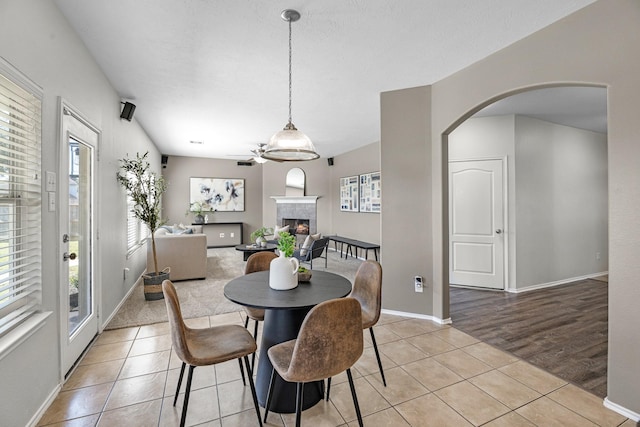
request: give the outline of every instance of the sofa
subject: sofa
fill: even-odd
[[[170,266],[170,279],[174,281],[196,279],[205,279],[207,271],[207,239],[200,225],[184,227],[178,226],[171,227],[165,226],[158,228],[154,234],[156,245],[156,249],[159,271]],[[147,272],[154,271],[153,255],[151,241],[147,246]]]

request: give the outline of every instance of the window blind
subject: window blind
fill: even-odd
[[[41,263],[42,254],[41,237],[41,99],[0,74],[0,337],[37,312],[41,303],[41,286],[42,282]]]
[[[127,194],[127,253],[130,254],[145,243],[150,234],[146,225],[139,220],[133,215],[134,203],[133,199]]]

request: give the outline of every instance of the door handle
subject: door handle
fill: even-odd
[[[65,252],[63,255],[63,261],[74,260],[76,259],[77,255],[74,253],[70,253]]]
[[[500,229],[496,229],[495,233],[497,234],[501,234],[502,232],[502,230]]]

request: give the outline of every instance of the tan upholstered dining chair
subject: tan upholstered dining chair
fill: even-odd
[[[241,358],[243,358],[246,367],[254,405],[260,426],[262,425],[254,383],[248,355],[255,352],[257,347],[254,339],[246,329],[239,325],[224,325],[198,329],[189,328],[184,322],[176,290],[171,281],[165,280],[162,285],[171,331],[173,349],[182,362],[182,365],[173,403],[175,407],[186,365],[189,364],[189,369],[182,410],[180,426],[184,427],[185,423],[194,369],[198,366],[209,366],[238,358],[242,369]]]
[[[245,274],[261,271],[265,271],[270,269],[270,264],[273,259],[278,257],[274,252],[264,251],[252,254],[247,260],[245,267]],[[258,322],[263,321],[265,312],[264,309],[255,308],[244,306],[243,308],[246,314],[245,324],[245,328],[248,328],[249,319],[255,320],[253,337],[257,340]],[[255,352],[252,357],[252,369],[254,368],[255,360]]]
[[[296,392],[296,427],[300,426],[304,387],[305,383],[323,380],[346,370],[359,425],[362,426],[362,418],[350,368],[361,356],[363,351],[362,312],[359,302],[353,298],[340,298],[323,302],[311,309],[302,323],[297,339],[274,345],[267,352],[273,367],[265,409],[264,421],[266,422],[271,402],[277,372],[284,381],[297,383]]]
[[[353,286],[352,291],[348,296],[356,299],[360,302],[362,309],[362,330],[369,329],[377,361],[383,383],[386,388],[386,381],[375,337],[373,330],[373,326],[378,322],[380,316],[381,306],[382,266],[376,261],[368,260],[363,262],[357,270]],[[326,400],[328,401],[329,397],[331,382],[330,376],[327,382],[327,387]]]

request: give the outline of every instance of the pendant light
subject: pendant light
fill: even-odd
[[[300,19],[300,13],[294,10],[286,9],[281,14],[281,18],[287,22],[289,26],[289,119],[283,130],[278,132],[271,137],[262,157],[272,160],[281,161],[302,161],[313,160],[319,158],[311,141],[306,135],[298,130],[292,122],[292,107],[292,40],[291,33],[292,23]]]

